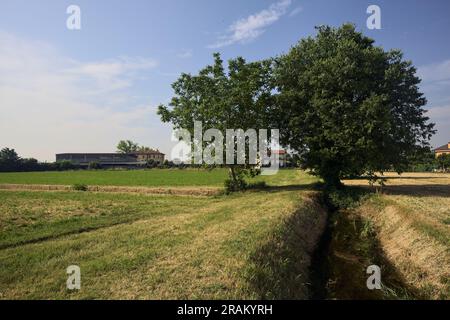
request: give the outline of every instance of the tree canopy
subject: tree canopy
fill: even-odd
[[[214,64],[206,66],[196,75],[182,74],[172,86],[174,91],[174,96],[168,106],[160,105],[157,111],[163,122],[171,122],[175,128],[182,128],[188,130],[192,136],[194,132],[194,121],[202,121],[203,131],[210,129],[217,129],[223,133],[228,129],[240,129],[244,131],[251,129],[267,128],[268,119],[274,107],[272,92],[273,87],[272,80],[272,60],[267,60],[248,63],[241,57],[228,61],[228,71],[225,70],[220,54],[214,53]],[[235,181],[240,180],[236,176],[237,172],[245,166],[236,165],[229,165],[232,179]]]
[[[418,88],[420,80],[416,75],[416,70],[410,61],[403,60],[402,53],[398,50],[385,51],[380,47],[375,46],[373,40],[356,31],[354,25],[346,24],[339,28],[323,26],[317,28],[318,32],[316,36],[303,39],[286,54],[278,58],[275,74],[275,81],[277,85],[277,111],[272,118],[280,128],[281,142],[300,152],[304,162],[304,166],[323,178],[329,186],[339,186],[342,178],[392,169],[401,172],[406,166],[409,158],[417,149],[427,145],[432,134],[434,124],[428,122],[424,108],[426,100]]]
[[[160,105],[157,111],[163,122],[171,122],[175,128],[188,129],[193,135],[194,121],[202,121],[204,130],[215,128],[223,132],[229,128],[279,128],[281,144],[293,150],[297,151],[304,167],[323,178],[327,186],[340,187],[342,178],[367,174],[376,179],[375,173],[393,169],[400,173],[407,168],[409,160],[421,150],[429,146],[429,139],[435,131],[425,114],[426,99],[419,90],[420,80],[412,63],[403,59],[402,51],[396,50],[387,51],[375,45],[373,40],[356,31],[353,25],[345,24],[339,28],[323,26],[317,28],[317,35],[303,39],[285,54],[278,57],[256,62],[247,62],[241,57],[229,60],[227,73],[219,54],[214,54],[214,64],[204,68],[196,75],[184,74],[172,85],[175,94],[168,106]]]

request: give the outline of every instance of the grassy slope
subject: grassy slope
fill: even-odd
[[[450,229],[446,222],[450,217],[450,197],[443,197],[411,195],[383,195],[371,199],[359,208],[361,215],[372,222],[376,229],[380,245],[385,259],[390,265],[391,269],[397,273],[397,278],[401,280],[404,287],[416,297],[430,299],[450,299]]]
[[[324,222],[325,212],[307,197],[300,196],[312,192],[286,191],[282,188],[274,188],[269,191],[251,192],[229,196],[195,197],[103,194],[84,192],[28,192],[0,191],[0,243],[3,247],[0,251],[0,298],[231,298],[286,297],[307,298],[307,271],[310,254]],[[80,265],[82,275],[82,290],[75,292],[65,290],[66,268],[72,264]],[[307,185],[315,180],[297,171],[291,172],[268,178],[272,185],[290,182]]]

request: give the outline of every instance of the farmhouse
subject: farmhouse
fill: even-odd
[[[56,154],[56,161],[70,161],[74,164],[82,166],[88,166],[90,162],[95,162],[104,167],[137,167],[145,165],[147,162],[152,160],[161,165],[164,161],[164,154],[157,150],[155,151],[151,151],[127,153],[66,153]]]
[[[284,167],[286,166],[287,158],[287,151],[283,149],[279,149],[277,150],[273,150],[274,155],[275,154],[278,154],[279,160],[278,158],[279,165],[280,167]]]
[[[450,156],[450,142],[448,142],[448,144],[441,146],[435,149],[434,148],[435,156],[438,157],[444,154],[449,154]]]
[[[274,155],[278,155],[278,160],[275,160],[276,163],[273,164],[277,165],[277,162],[279,167],[285,167],[287,164],[287,151],[283,149],[279,149],[271,150],[269,149],[267,150],[267,154],[270,158],[272,156],[272,152]],[[263,161],[263,165],[267,166],[268,164],[269,166],[272,160],[270,159],[266,159],[264,160]]]

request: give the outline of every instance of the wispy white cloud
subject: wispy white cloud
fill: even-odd
[[[289,13],[289,17],[292,17],[297,15],[303,11],[303,8],[300,6],[299,6],[295,8]]]
[[[284,15],[285,15],[293,0],[282,0],[272,4],[269,8],[268,8],[242,19],[236,21],[230,25],[226,33],[226,34],[220,36],[215,43],[208,46],[210,48],[218,48],[230,45],[236,43],[246,43],[255,39],[265,32],[266,28],[276,22]]]
[[[179,53],[177,55],[178,58],[186,59],[187,58],[191,58],[193,55],[193,51],[190,49],[186,49],[184,50],[183,50]]]
[[[157,62],[153,59],[138,57],[130,57],[124,56],[119,58],[109,59],[104,61],[85,63],[74,63],[75,66],[64,71],[70,74],[82,77],[86,80],[94,81],[97,88],[101,88],[103,92],[108,91],[112,91],[130,87],[135,79],[136,73],[140,71],[151,69],[157,66]]]
[[[157,64],[153,59],[146,58],[120,57],[104,61],[83,63],[66,57],[48,44],[23,39],[0,31],[0,147],[11,147],[16,149],[20,155],[37,158],[41,160],[54,160],[54,154],[58,152],[109,152],[114,150],[116,142],[120,139],[128,138],[150,144],[152,137],[161,136],[160,127],[155,126],[155,107],[137,102],[133,103],[133,96],[125,90],[141,77],[141,72],[147,72]],[[162,147],[153,143],[152,147]]]
[[[446,60],[441,62],[423,66],[418,68],[418,72],[423,81],[429,83],[433,82],[450,81],[450,60]]]

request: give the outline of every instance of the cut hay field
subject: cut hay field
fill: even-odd
[[[24,191],[4,190],[0,192],[0,299],[145,299],[196,299],[219,298],[229,299],[250,298],[309,298],[309,270],[311,254],[325,226],[326,211],[319,205],[311,184],[317,180],[299,171],[293,170],[274,177],[267,177],[273,187],[263,191],[253,191],[226,196],[222,195],[206,197],[165,195],[119,194],[95,192],[55,191]],[[66,287],[68,265],[78,265],[81,270],[81,290],[69,291]],[[294,191],[284,187],[290,182],[295,184]]]
[[[418,197],[427,196],[433,196],[450,197],[450,173],[422,173],[408,172],[400,174],[389,172],[384,174],[383,177],[386,178],[386,186],[384,187],[384,191],[389,194],[409,195]],[[344,180],[345,185],[354,186],[369,187],[368,180],[363,179]]]

